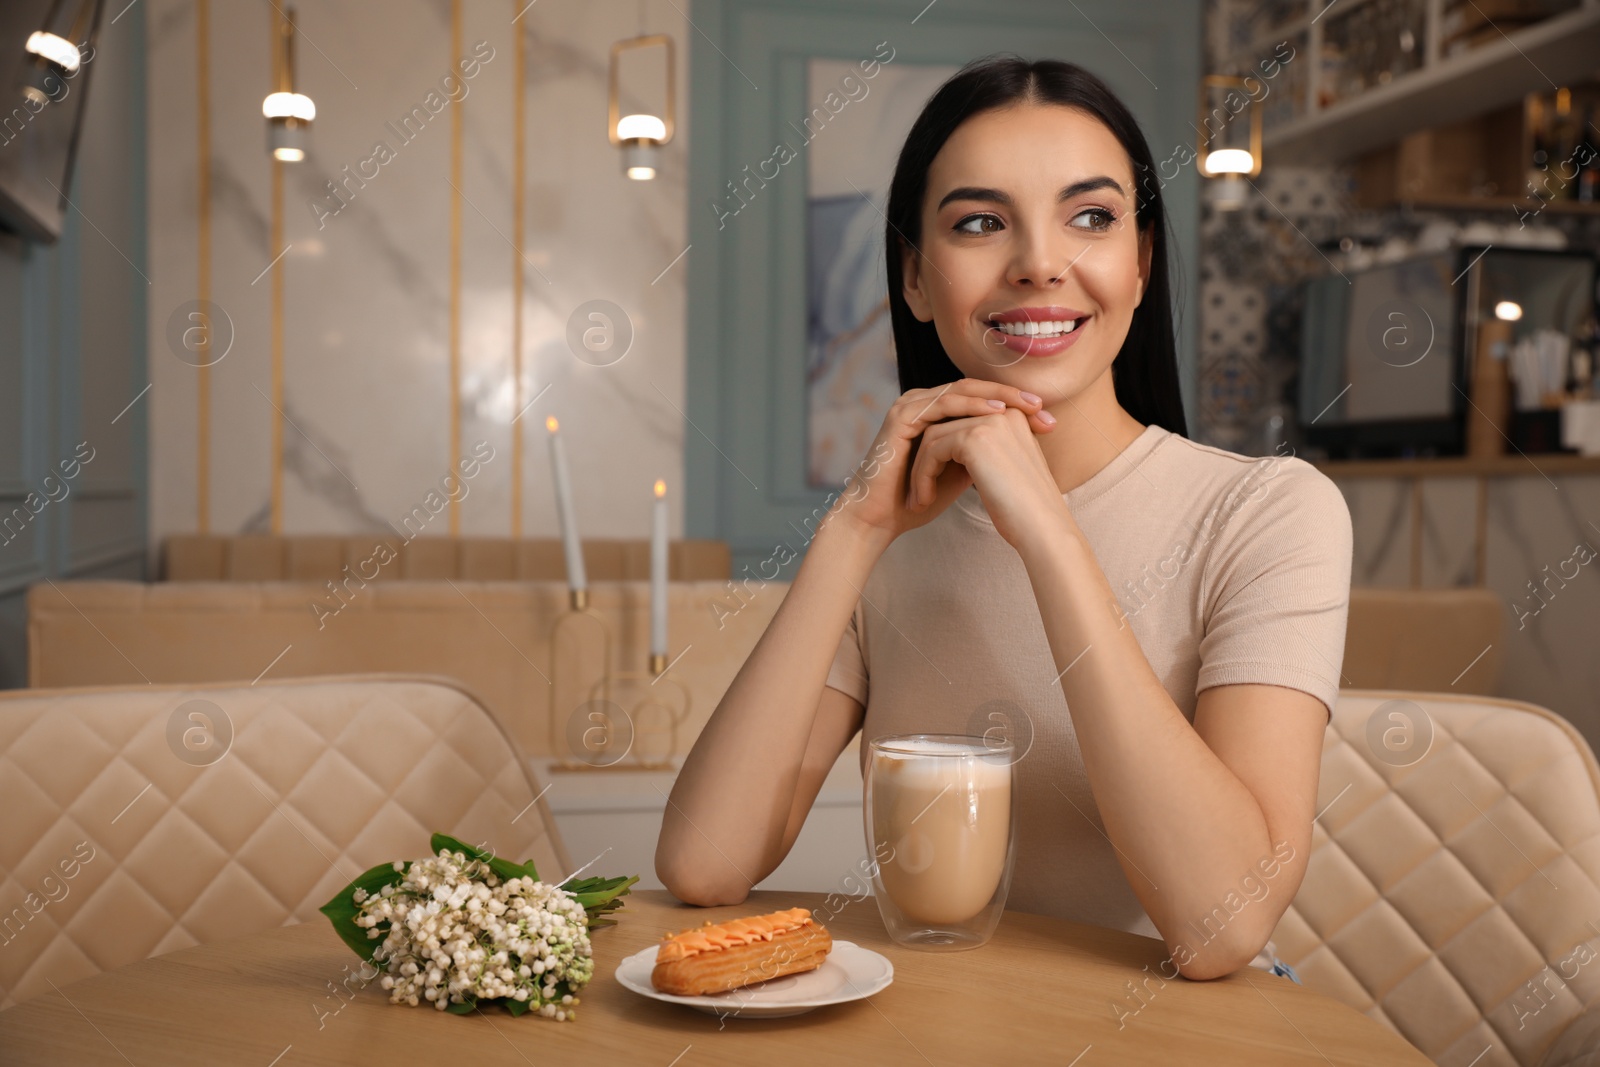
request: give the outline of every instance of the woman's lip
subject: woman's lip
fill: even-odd
[[[1023,356],[1034,357],[1044,357],[1054,355],[1069,348],[1089,324],[1086,319],[1068,333],[1047,337],[1036,335],[1012,335],[1000,330],[991,328],[985,335],[985,344],[992,338],[997,338],[1002,346]]]
[[[1087,316],[1086,312],[1059,306],[1046,306],[1044,307],[1019,307],[991,314],[987,317],[990,322],[1050,321],[1063,321],[1083,318]]]

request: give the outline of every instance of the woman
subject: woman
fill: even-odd
[[[1162,197],[1146,142],[1125,106],[1095,76],[1067,63],[995,57],[966,66],[929,100],[900,153],[887,208],[888,287],[902,388],[853,487],[828,514],[779,609],[693,747],[671,793],[655,858],[659,877],[679,899],[702,906],[738,903],[786,857],[833,762],[851,741],[901,733],[982,733],[996,715],[1009,722],[1018,748],[1016,867],[1007,906],[1164,938],[1179,973],[1201,979],[1274,963],[1268,938],[1302,880],[1309,851],[1323,734],[1339,686],[1352,552],[1348,510],[1333,484],[1298,458],[1250,459],[1187,441],[1178,388]]]

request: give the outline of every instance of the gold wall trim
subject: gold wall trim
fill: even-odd
[[[207,320],[201,323],[197,391],[196,479],[197,533],[210,533],[210,456],[211,406],[209,361],[211,324],[209,318],[212,243],[209,39],[209,0],[196,0],[197,173],[197,299]]]
[[[460,456],[461,309],[462,267],[462,214],[463,116],[465,97],[451,107],[451,155],[450,164],[452,192],[450,218],[449,335],[449,471],[457,476]],[[463,0],[451,0],[451,68],[463,53]],[[452,537],[460,535],[460,519],[459,496],[451,494],[449,508],[449,529]]]
[[[280,254],[271,267],[271,382],[273,414],[271,441],[271,484],[270,527],[274,536],[283,533],[283,451],[284,369],[283,362],[284,306],[284,266]],[[271,159],[271,190],[269,254],[278,255],[283,245],[283,173],[285,164],[274,155]],[[285,30],[286,19],[275,3],[273,7],[271,44],[274,86],[280,85],[286,72],[280,67],[284,60],[279,41]]]
[[[523,436],[520,416],[523,406],[523,360],[522,337],[523,315],[523,254],[525,162],[525,116],[524,83],[525,37],[522,27],[513,20],[513,71],[513,173],[512,346],[513,408],[517,414],[511,426],[511,537],[522,537]],[[512,0],[512,7],[517,9],[523,0]]]
[[[271,365],[273,417],[271,443],[271,532],[275,535],[283,533],[283,458],[284,363],[283,350],[284,322],[284,266],[281,258],[272,266],[271,319]],[[270,245],[272,249],[281,249],[283,225],[283,161],[273,158],[271,162],[272,172]]]

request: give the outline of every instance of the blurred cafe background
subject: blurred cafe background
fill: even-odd
[[[913,0],[6,0],[0,15],[0,680],[0,920],[18,902],[61,820],[76,821],[116,862],[85,866],[86,879],[132,879],[148,893],[149,933],[124,920],[111,953],[87,892],[40,918],[32,950],[0,952],[0,1007],[77,977],[216,935],[206,886],[246,895],[271,925],[304,917],[335,885],[312,851],[303,878],[283,856],[306,844],[353,857],[424,832],[406,794],[418,781],[471,783],[452,812],[469,823],[494,779],[472,746],[501,746],[538,795],[526,847],[656,880],[651,857],[674,770],[779,604],[817,522],[898,393],[882,279],[881,214],[895,151],[924,99],[964,62],[995,50],[1078,61],[1109,82],[1143,123],[1170,210],[1177,258],[1183,387],[1191,437],[1247,456],[1297,455],[1317,464],[1346,494],[1356,535],[1345,682],[1353,703],[1329,727],[1316,860],[1277,940],[1309,985],[1378,1017],[1443,1063],[1486,1034],[1500,1049],[1483,1063],[1536,1063],[1557,1037],[1514,1026],[1513,992],[1559,949],[1516,937],[1515,983],[1477,984],[1454,936],[1409,912],[1406,891],[1521,920],[1527,866],[1512,853],[1456,858],[1479,815],[1528,856],[1600,880],[1600,770],[1600,323],[1600,4],[1592,0]],[[861,781],[852,744],[770,887],[825,890],[861,843]],[[265,802],[236,829],[211,825],[195,782],[233,767],[294,813],[296,837]],[[1442,816],[1415,785],[1440,759],[1500,791]],[[181,901],[140,859],[178,840],[215,856]],[[353,739],[376,732],[401,768],[371,767]],[[1560,1003],[1569,1023],[1600,991],[1569,982]]]

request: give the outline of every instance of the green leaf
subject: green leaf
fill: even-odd
[[[507,1009],[513,1017],[519,1016],[527,1011],[530,1007],[531,1001],[520,1001],[512,997],[503,998]]]
[[[475,998],[468,996],[461,1002],[452,1002],[447,1005],[447,1011],[452,1014],[463,1015],[470,1013],[476,1009],[477,1003]]]
[[[380,931],[379,938],[369,938],[369,928],[357,926],[354,920],[360,913],[360,907],[354,900],[355,889],[365,889],[369,895],[377,895],[384,885],[397,884],[404,878],[404,872],[395,872],[392,862],[373,867],[359,876],[336,894],[334,898],[320,908],[320,912],[328,917],[341,939],[363,959],[371,962],[389,924],[382,923],[372,928]],[[409,863],[403,863],[403,868],[409,869]]]
[[[560,887],[569,893],[585,908],[588,920],[587,925],[591,930],[616,924],[615,920],[604,917],[610,912],[621,909],[624,905],[620,898],[629,892],[629,887],[639,880],[639,876],[619,877],[609,878],[594,877],[578,880],[569,880]]]
[[[466,844],[455,838],[441,833],[434,833],[431,838],[432,853],[436,856],[441,850],[463,853],[470,858],[487,862],[491,870],[504,882],[516,878],[527,877],[537,881],[538,875],[532,859],[519,865],[499,857],[490,851]]]

